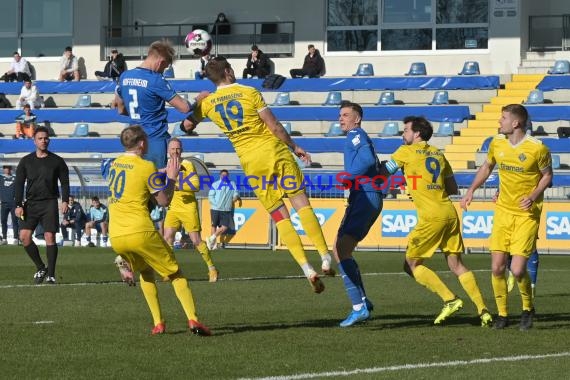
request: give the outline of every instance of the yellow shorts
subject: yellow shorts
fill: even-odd
[[[464,251],[464,246],[460,230],[460,226],[458,217],[444,219],[419,219],[418,223],[408,236],[408,244],[406,257],[412,259],[424,259],[431,258],[437,249],[440,248],[444,254],[456,254],[461,255]]]
[[[173,251],[162,237],[157,231],[141,232],[128,235],[110,238],[113,250],[124,258],[131,264],[133,271],[140,272],[152,267],[161,277],[166,277],[176,273],[180,270]]]
[[[274,144],[270,143],[261,146],[257,149],[241,156],[240,161],[246,176],[250,176],[248,182],[259,200],[267,211],[271,212],[277,209],[283,205],[283,198],[286,196],[290,198],[304,192],[303,179],[303,174],[293,155],[285,144],[279,142]]]
[[[164,222],[164,228],[173,228],[179,230],[183,226],[186,232],[200,232],[201,228],[200,219],[198,213],[198,211],[195,207],[193,211],[184,211],[184,212],[173,210],[171,209],[167,211],[166,216]]]
[[[495,212],[493,219],[493,224],[490,241],[490,250],[508,253],[512,255],[520,255],[529,258],[535,249],[540,220],[532,217],[515,215],[504,212]]]

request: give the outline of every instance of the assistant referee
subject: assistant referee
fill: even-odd
[[[15,197],[16,204],[15,215],[19,218],[20,232],[20,238],[27,253],[36,266],[37,271],[34,275],[34,283],[41,284],[45,278],[46,283],[55,284],[55,272],[58,250],[55,240],[55,236],[59,225],[58,202],[59,193],[58,180],[61,185],[62,201],[62,213],[67,212],[69,195],[69,173],[67,165],[61,157],[49,151],[48,147],[50,142],[48,129],[44,127],[38,127],[34,133],[34,142],[36,150],[20,159],[16,172]],[[38,248],[32,239],[32,234],[38,224],[42,225],[45,231],[46,251],[48,266],[46,267],[40,256]],[[25,199],[24,203],[24,188],[26,184]]]

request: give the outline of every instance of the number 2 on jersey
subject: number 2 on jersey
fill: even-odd
[[[125,187],[126,177],[126,173],[123,169],[117,173],[115,169],[112,169],[109,174],[109,188],[112,193],[112,197],[119,199],[122,197]]]
[[[228,131],[232,129],[231,121],[237,122],[238,129],[243,123],[243,108],[240,102],[236,100],[233,100],[228,102],[225,106],[225,108],[223,103],[215,105],[215,111],[220,114],[225,126]]]
[[[133,119],[140,119],[140,114],[137,113],[137,109],[139,105],[138,100],[138,94],[136,90],[137,89],[129,89],[129,95],[131,96],[131,100],[129,103],[129,114],[132,120]]]
[[[428,157],[425,162],[426,168],[426,169],[432,176],[432,183],[436,183],[438,178],[440,174],[440,163],[436,158],[432,157]]]

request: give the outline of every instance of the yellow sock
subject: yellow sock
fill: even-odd
[[[187,279],[181,276],[173,277],[171,275],[171,282],[174,289],[176,295],[183,308],[188,320],[193,320],[198,321],[194,302],[192,294]]]
[[[150,310],[153,320],[155,326],[160,323],[163,322],[156,284],[154,274],[152,270],[147,272],[141,272],[140,277],[140,286],[142,291]]]
[[[208,268],[214,267],[213,261],[212,261],[209,250],[205,241],[201,241],[201,242],[196,248],[201,255],[204,262],[207,264]]]
[[[481,314],[486,307],[475,277],[472,271],[468,271],[459,276],[458,279],[462,286],[465,291],[469,297],[476,306],[479,314]]]
[[[508,316],[507,303],[507,280],[505,274],[498,276],[492,275],[492,284],[493,290],[498,312],[498,315],[504,317]]]
[[[284,219],[276,223],[277,230],[281,239],[285,244],[298,265],[302,267],[308,262],[301,240],[299,236],[296,232],[289,218]]]
[[[450,301],[456,298],[454,294],[449,289],[442,281],[437,274],[425,266],[423,265],[419,265],[414,269],[413,274],[416,281],[441,297],[444,302]]]
[[[522,309],[529,311],[533,309],[532,289],[530,277],[528,271],[525,271],[525,273],[521,280],[517,280],[519,290],[522,300]]]
[[[306,234],[313,243],[321,256],[328,254],[329,251],[319,222],[314,212],[312,207],[310,205],[301,208],[300,210],[297,210],[301,223]]]

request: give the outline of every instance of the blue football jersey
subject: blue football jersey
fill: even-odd
[[[165,107],[165,103],[175,97],[176,93],[168,81],[167,82],[161,73],[154,72],[148,69],[137,67],[137,68],[126,71],[121,75],[116,91],[123,101],[131,119],[131,123],[141,125],[149,137],[162,137],[168,134],[167,112]]]

